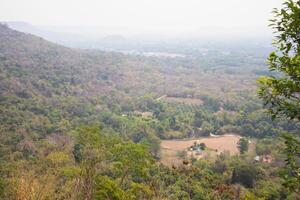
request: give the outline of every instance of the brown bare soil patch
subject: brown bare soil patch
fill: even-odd
[[[237,144],[241,136],[228,134],[226,135],[215,137],[209,137],[196,139],[186,140],[162,140],[161,145],[161,162],[167,166],[178,165],[178,163],[182,162],[182,158],[181,160],[177,155],[178,152],[187,150],[188,148],[194,144],[194,142],[201,143],[205,143],[206,146],[210,149],[214,150],[218,154],[226,151],[230,152],[230,155],[234,155],[239,153],[239,151],[237,147]]]

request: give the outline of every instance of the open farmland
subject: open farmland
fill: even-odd
[[[237,147],[237,144],[241,136],[228,134],[226,135],[214,137],[208,137],[196,139],[186,140],[162,140],[161,145],[161,162],[167,166],[171,166],[173,165],[177,166],[181,164],[182,163],[182,159],[178,157],[178,152],[186,151],[186,150],[196,142],[199,144],[201,143],[205,143],[206,147],[211,150],[215,151],[218,154],[226,151],[233,155],[240,153]]]

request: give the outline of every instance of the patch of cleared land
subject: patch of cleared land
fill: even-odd
[[[206,147],[214,151],[218,154],[222,152],[229,151],[230,155],[234,155],[239,153],[239,151],[237,147],[237,144],[240,138],[240,136],[231,134],[227,134],[225,135],[214,137],[208,137],[196,139],[186,140],[162,140],[161,145],[161,162],[167,166],[171,166],[173,165],[177,166],[181,164],[182,164],[182,159],[178,157],[178,152],[185,151],[196,142],[199,144],[201,143],[205,143]],[[188,156],[192,153],[188,152]],[[198,156],[199,159],[202,156]]]

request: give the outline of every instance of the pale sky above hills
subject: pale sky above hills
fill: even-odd
[[[102,27],[102,29],[110,29],[119,34],[142,34],[173,35],[193,35],[225,34],[232,35],[247,34],[262,35],[268,33],[269,28],[267,27],[268,21],[272,15],[270,14],[273,8],[281,6],[282,0],[0,0],[0,21],[24,21],[35,25],[56,26],[93,26]]]

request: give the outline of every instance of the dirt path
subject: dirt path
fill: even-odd
[[[158,101],[166,97],[167,97],[167,95],[164,95],[160,96],[160,97],[155,100]]]

